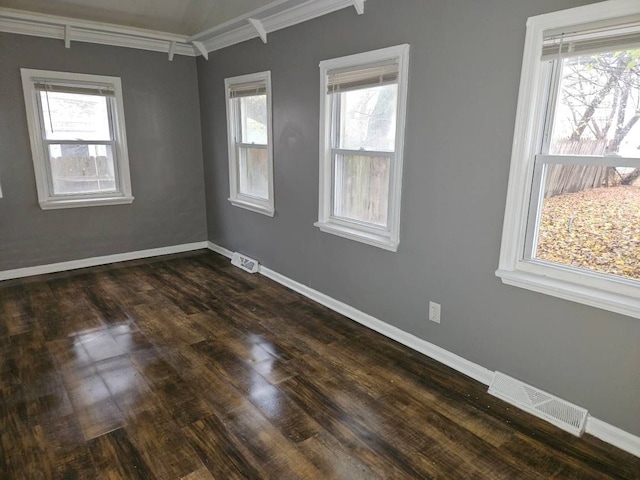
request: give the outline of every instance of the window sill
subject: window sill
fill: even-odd
[[[237,199],[229,198],[229,202],[233,205],[237,207],[243,208],[254,212],[262,214],[267,216],[274,217],[275,211],[273,207],[268,207],[264,206]]]
[[[564,299],[590,306],[633,317],[640,318],[640,299],[627,295],[607,291],[597,288],[539,274],[520,271],[499,269],[495,272],[496,276],[500,277],[503,283]]]
[[[134,200],[135,197],[131,196],[119,196],[117,197],[103,197],[81,198],[71,198],[50,200],[42,202],[40,204],[41,209],[45,210],[71,208],[86,207],[101,206],[114,205],[131,204]]]
[[[367,232],[354,228],[327,222],[317,222],[313,224],[323,232],[336,235],[345,238],[370,245],[390,251],[396,252],[398,247],[399,242],[394,240],[387,236],[383,235],[377,235],[373,233]]]

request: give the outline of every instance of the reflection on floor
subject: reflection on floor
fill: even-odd
[[[229,265],[228,260],[207,251],[2,283],[0,288],[0,479],[130,479],[246,479],[519,478],[640,478],[640,460],[588,436],[578,439],[486,395],[484,386],[257,275],[250,275]]]

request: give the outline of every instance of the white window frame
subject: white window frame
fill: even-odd
[[[378,50],[327,60],[320,62],[320,138],[319,205],[319,219],[315,224],[321,231],[395,252],[399,246],[403,160],[408,86],[409,44],[404,44]],[[395,151],[391,152],[390,183],[389,187],[387,228],[376,228],[370,225],[332,216],[334,184],[332,150],[332,98],[327,93],[328,72],[338,69],[351,69],[355,71],[388,60],[398,61],[398,82],[395,141]],[[367,152],[373,155],[377,152]]]
[[[233,205],[242,208],[258,213],[273,217],[275,213],[274,196],[274,175],[272,129],[272,106],[271,83],[271,71],[265,71],[225,79],[227,126],[229,169],[230,195],[228,199]],[[266,87],[267,107],[267,143],[264,147],[268,153],[268,171],[267,175],[268,185],[268,199],[264,199],[240,193],[239,185],[239,148],[242,144],[237,141],[239,133],[239,123],[241,119],[233,104],[233,98],[231,98],[232,87],[239,85],[253,83],[264,83]]]
[[[640,15],[640,2],[636,0],[611,0],[586,6],[528,18],[518,101],[499,265],[496,275],[502,279],[503,283],[519,287],[634,317],[640,318],[640,283],[634,281],[528,258],[526,254],[528,218],[532,194],[536,180],[534,176],[536,157],[543,142],[543,134],[551,73],[551,63],[540,61],[545,31],[569,32],[579,30],[579,26],[597,22],[616,23],[632,16]]]
[[[54,71],[27,69],[22,68],[21,73],[26,112],[39,203],[42,210],[68,208],[128,204],[133,202],[131,186],[121,81],[118,77]],[[116,182],[116,192],[100,192],[88,194],[54,194],[49,164],[49,153],[42,118],[43,114],[37,98],[38,92],[35,87],[36,83],[42,81],[54,84],[76,84],[80,86],[99,87],[107,87],[115,92],[110,102],[110,117],[109,122],[113,137],[113,153]]]

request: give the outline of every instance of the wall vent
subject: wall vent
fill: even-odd
[[[489,388],[489,393],[533,415],[543,419],[576,436],[581,436],[585,429],[588,411],[581,407],[575,405],[499,372],[495,372],[495,376]]]
[[[236,266],[250,273],[256,273],[258,270],[259,264],[257,260],[248,257],[244,255],[237,252],[234,252],[232,256],[231,263]]]

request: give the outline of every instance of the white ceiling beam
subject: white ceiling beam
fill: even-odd
[[[202,42],[195,41],[191,41],[192,44],[205,59],[208,60],[208,52]]]
[[[168,59],[169,61],[173,61],[175,53],[176,46],[176,42],[175,41],[171,41],[170,44],[168,52]]]
[[[358,15],[360,15],[364,14],[364,1],[366,0],[353,0],[353,5],[356,10]]]
[[[267,42],[267,33],[261,21],[253,18],[248,18],[248,22],[254,27],[261,39],[265,45]]]
[[[71,48],[71,25],[65,25],[64,28],[64,48]]]

